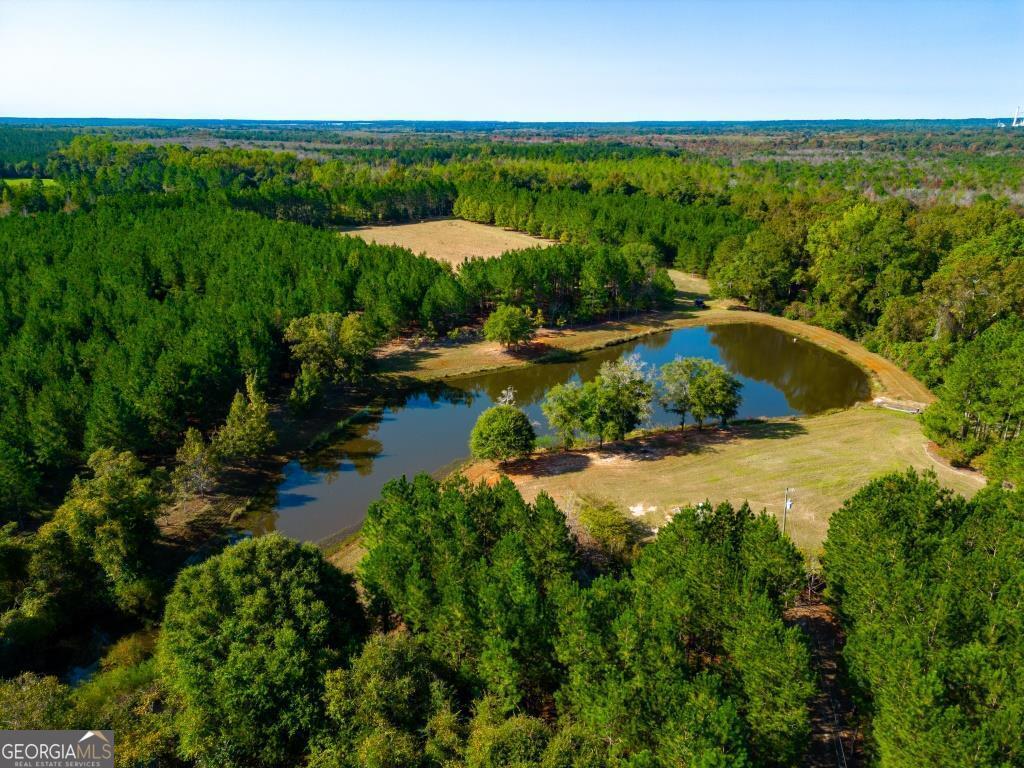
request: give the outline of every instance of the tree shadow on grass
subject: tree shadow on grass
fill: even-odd
[[[793,420],[746,420],[735,424],[735,430],[739,436],[749,439],[786,439],[807,434],[807,429],[801,422]]]
[[[428,360],[438,357],[440,353],[437,347],[421,346],[414,348],[405,348],[388,354],[377,359],[377,371],[381,373],[398,373],[416,370],[420,364]]]
[[[682,309],[697,309],[696,301],[699,300],[706,302],[710,300],[710,294],[705,292],[680,289],[676,289],[674,297],[678,306]]]
[[[706,453],[739,439],[764,440],[782,440],[806,434],[806,428],[799,421],[771,420],[746,420],[726,428],[708,427],[699,430],[692,426],[682,429],[659,431],[622,441],[580,450],[546,452],[499,465],[498,470],[506,474],[533,477],[550,477],[581,472],[596,463],[619,460],[634,462],[657,461],[666,457]]]
[[[579,472],[587,468],[591,462],[591,456],[586,453],[571,451],[558,451],[539,454],[499,465],[499,470],[509,474],[526,475],[537,477],[548,477]]]
[[[758,440],[776,440],[787,439],[808,433],[804,425],[797,421],[767,420],[745,420],[726,427],[709,426],[699,429],[691,425],[684,429],[663,430],[603,446],[598,450],[604,454],[630,461],[656,461],[667,456],[675,456],[705,453],[739,439]]]
[[[538,340],[510,347],[503,347],[503,351],[510,356],[518,360],[536,362],[558,351],[558,350],[546,342]]]
[[[537,364],[555,364],[576,363],[584,360],[584,355],[580,352],[553,347],[549,347],[549,351],[533,361]]]

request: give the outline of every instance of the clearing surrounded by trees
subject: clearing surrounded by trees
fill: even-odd
[[[545,490],[570,517],[581,499],[611,503],[636,520],[656,529],[671,519],[672,510],[704,502],[747,501],[755,512],[764,509],[782,523],[786,487],[790,488],[794,504],[787,517],[786,532],[800,549],[814,556],[819,550],[828,530],[829,515],[858,489],[874,477],[911,466],[919,471],[934,470],[942,484],[969,498],[983,486],[983,478],[963,474],[930,457],[918,421],[910,415],[865,405],[826,415],[738,424],[725,431],[716,428],[669,430],[599,449],[537,454],[533,459],[501,467],[528,500]],[[492,462],[482,462],[469,467],[466,474],[475,479],[497,476]]]
[[[120,766],[511,768],[718,765],[735,768],[1024,764],[1019,714],[1024,686],[1020,618],[1024,515],[1024,211],[1003,194],[1024,184],[1024,137],[974,123],[651,126],[469,125],[90,124],[1,126],[0,187],[0,377],[0,729],[114,728]],[[216,140],[280,143],[278,147],[219,146]],[[804,147],[822,161],[786,159]]]
[[[360,237],[370,242],[407,248],[417,254],[423,253],[432,258],[455,265],[460,264],[472,257],[495,257],[505,252],[550,244],[550,241],[523,233],[454,218],[446,218],[406,224],[355,227],[343,229],[343,233]]]

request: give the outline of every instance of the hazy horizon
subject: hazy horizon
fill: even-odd
[[[656,125],[747,125],[785,123],[915,123],[944,122],[965,123],[1013,118],[1013,111],[1006,114],[959,116],[920,117],[832,118],[826,117],[752,118],[719,119],[715,118],[676,119],[672,118],[604,120],[535,120],[472,118],[423,119],[399,117],[386,117],[370,119],[354,118],[245,118],[228,116],[222,117],[161,117],[130,115],[0,115],[0,122],[77,122],[100,121],[107,123],[158,123],[163,122],[190,123],[316,124],[322,125],[403,124],[558,125],[610,125],[633,126]]]

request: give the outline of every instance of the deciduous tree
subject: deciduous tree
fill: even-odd
[[[512,405],[498,405],[485,410],[478,418],[470,436],[470,447],[474,457],[502,462],[527,456],[532,452],[536,439],[535,431],[528,417],[524,412]]]
[[[511,348],[521,346],[532,339],[536,331],[536,324],[532,315],[526,310],[519,307],[501,304],[488,317],[483,326],[484,337],[488,340],[500,343],[504,347]]]
[[[232,766],[277,766],[296,762],[306,753],[309,740],[324,724],[324,674],[346,660],[363,639],[363,619],[351,579],[326,562],[318,549],[271,535],[237,544],[197,566],[183,570],[167,600],[158,653],[161,672],[180,709],[179,728],[182,756],[205,763]]]

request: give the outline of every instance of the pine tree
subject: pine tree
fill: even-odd
[[[179,497],[186,498],[197,495],[204,496],[214,488],[218,466],[218,462],[211,446],[206,444],[199,430],[190,427],[186,432],[183,442],[175,454],[176,465],[172,473],[172,483]]]
[[[259,457],[274,443],[276,436],[269,422],[269,405],[257,387],[255,377],[250,374],[246,379],[246,393],[237,392],[233,400],[225,423],[214,435],[211,445],[214,454],[218,459],[228,461],[236,459],[246,460]]]

